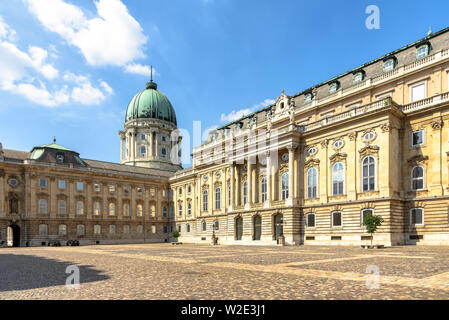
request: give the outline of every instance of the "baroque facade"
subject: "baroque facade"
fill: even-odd
[[[121,164],[81,159],[78,154],[55,143],[35,148],[29,153],[0,148],[0,238],[5,245],[44,245],[51,240],[79,239],[82,244],[102,243],[157,242],[171,241],[170,232],[176,228],[180,233],[179,241],[205,243],[216,237],[221,244],[275,244],[282,240],[291,245],[359,245],[371,240],[362,223],[367,214],[382,216],[384,221],[373,239],[375,243],[387,245],[420,244],[449,245],[449,31],[449,27],[290,97],[283,91],[274,104],[218,129],[212,133],[204,144],[193,149],[193,166],[183,170],[179,164],[181,139],[178,135],[175,111],[166,97],[158,91],[153,81],[147,84],[147,88],[132,99],[127,109],[124,130],[119,132],[121,143]]]

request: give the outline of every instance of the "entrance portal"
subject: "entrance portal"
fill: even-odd
[[[20,227],[14,224],[8,227],[7,234],[7,243],[8,247],[19,247],[20,245]]]
[[[274,232],[275,240],[277,241],[282,234],[283,236],[283,216],[280,214],[279,214],[274,217]]]
[[[256,215],[253,220],[254,232],[254,240],[261,240],[262,226],[261,217],[260,215]]]
[[[242,240],[243,230],[243,219],[244,218],[240,217],[235,220],[236,228],[236,240]]]

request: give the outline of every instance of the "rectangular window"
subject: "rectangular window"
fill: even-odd
[[[366,209],[362,211],[362,216],[361,223],[363,227],[366,217],[371,216],[373,216],[373,210],[371,209]]]
[[[48,235],[48,225],[46,224],[40,224],[39,227],[39,234],[40,236],[44,236]]]
[[[168,228],[169,227],[165,226],[164,225],[163,230],[164,233],[168,233]]]
[[[130,232],[130,226],[128,225],[124,225],[123,228],[123,233],[125,234],[129,234]]]
[[[47,179],[40,178],[39,181],[39,186],[42,188],[46,188],[47,186]]]
[[[101,225],[94,225],[94,234],[96,235],[100,235],[101,233]]]
[[[100,192],[101,190],[101,185],[99,183],[95,183],[94,186],[94,191],[96,192]]]
[[[116,186],[114,185],[109,185],[109,193],[115,193],[116,191]]]
[[[109,233],[112,234],[116,234],[116,225],[110,225],[109,228]]]
[[[143,233],[143,226],[142,225],[138,225],[136,230],[138,234],[139,232],[139,234]]]
[[[85,234],[85,225],[81,224],[77,225],[77,235],[80,236],[84,236]]]
[[[66,235],[67,235],[67,225],[65,224],[60,224],[59,227],[59,235],[63,236]]]
[[[412,132],[411,141],[412,139],[412,146],[418,146],[423,144],[424,142],[424,130],[420,130]]]
[[[65,190],[66,188],[66,181],[64,180],[58,180],[58,188],[62,190]]]
[[[341,212],[333,212],[332,215],[332,225],[333,227],[338,226],[342,226],[342,216]]]
[[[83,191],[84,189],[84,183],[82,182],[77,182],[77,190],[79,191]]]
[[[64,200],[58,200],[58,214],[63,215],[67,214],[66,213],[66,201]]]
[[[157,226],[153,225],[151,227],[151,231],[153,234],[157,234],[156,233],[157,229],[156,231],[156,227]]]
[[[307,217],[307,227],[315,227],[315,214],[308,214]]]
[[[413,84],[410,88],[411,95],[410,97],[410,101],[412,102],[424,99],[426,98],[426,84],[425,82],[414,85]]]
[[[410,224],[413,225],[423,225],[423,209],[421,208],[412,208],[410,212]]]

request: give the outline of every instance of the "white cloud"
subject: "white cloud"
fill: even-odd
[[[269,99],[265,99],[265,100],[258,104],[257,104],[250,108],[246,108],[238,110],[234,110],[232,111],[228,114],[221,114],[221,121],[224,122],[232,122],[241,119],[241,118],[258,110],[259,109],[264,108],[276,102],[274,101],[276,100]]]
[[[9,27],[4,21],[2,17],[0,17],[0,39],[5,39],[9,41],[15,41],[16,36],[16,32]]]
[[[106,65],[124,66],[132,62],[136,59],[145,57],[143,47],[147,41],[147,37],[143,34],[143,30],[140,25],[130,14],[126,6],[119,0],[99,0],[94,2],[97,9],[97,16],[89,20],[79,7],[61,0],[24,0],[28,5],[29,9],[47,29],[60,35],[70,44],[79,48],[88,63],[95,66]]]
[[[151,70],[150,66],[138,64],[129,64],[125,66],[125,72],[130,73],[142,75],[146,76],[150,76]],[[152,73],[154,78],[155,75],[159,75],[153,67]]]
[[[103,92],[97,88],[93,87],[91,83],[87,82],[78,87],[75,87],[72,92],[71,97],[74,101],[82,104],[85,105],[99,104],[106,98]]]
[[[100,79],[100,84],[104,91],[110,95],[112,95],[114,91],[113,90],[109,85],[109,84],[104,81],[101,81]]]
[[[43,86],[39,88],[32,84],[24,83],[16,85],[12,88],[13,93],[19,94],[23,96],[29,100],[44,106],[49,107],[55,107],[61,104],[69,102],[69,95],[66,87],[58,91],[51,93]]]

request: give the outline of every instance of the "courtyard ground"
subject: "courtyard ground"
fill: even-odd
[[[168,244],[136,244],[128,245],[72,247],[0,248],[0,299],[220,299],[417,299],[449,299],[449,247],[427,247],[413,246],[368,250],[355,247],[315,246],[280,247],[185,245],[175,246]],[[71,265],[78,265],[80,273],[80,288],[69,290],[66,286],[66,268]],[[367,285],[377,278],[374,274],[367,273],[367,269],[379,271],[379,286],[368,290]]]

